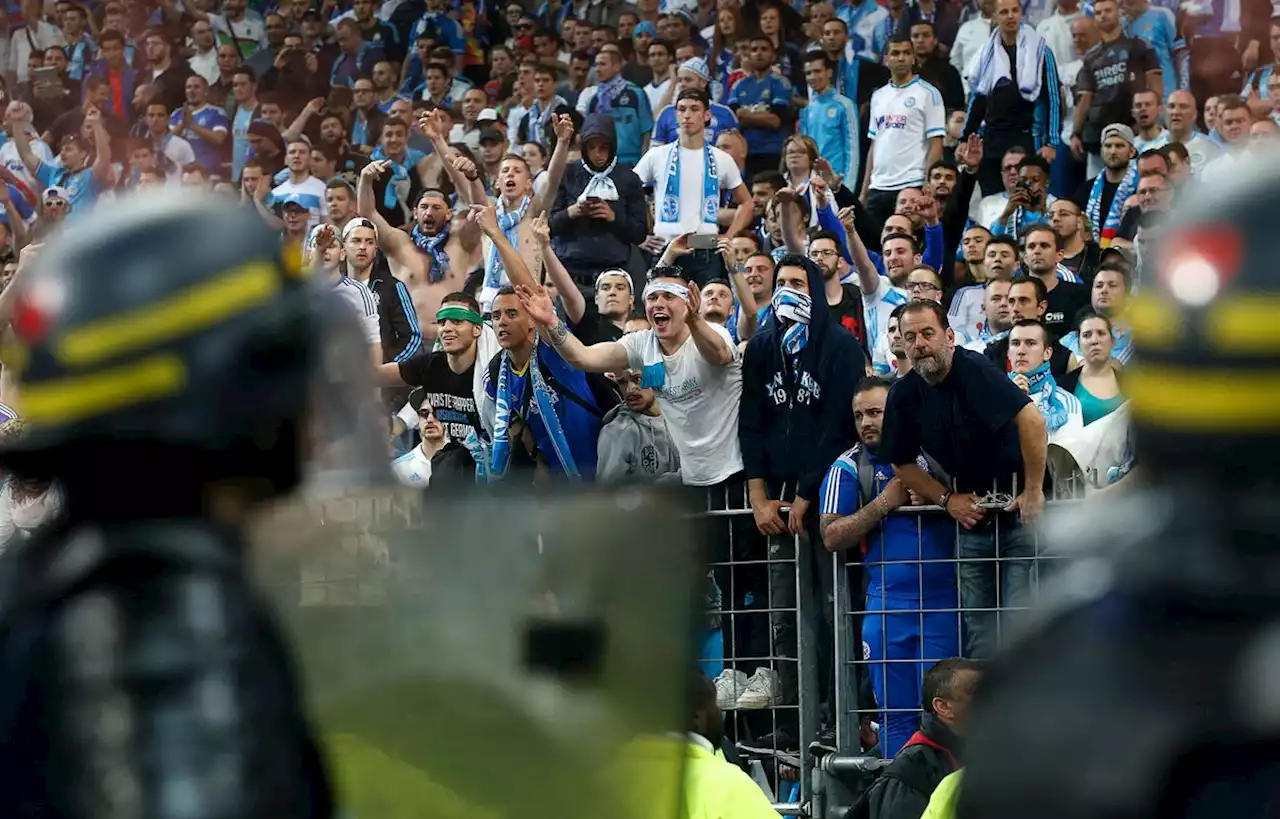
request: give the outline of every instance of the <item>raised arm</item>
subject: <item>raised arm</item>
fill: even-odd
[[[388,170],[388,161],[371,161],[360,173],[357,195],[357,213],[362,217],[370,219],[376,227],[380,249],[399,265],[419,274],[422,263],[421,257],[407,233],[390,225],[377,209],[373,187],[374,181]]]
[[[94,138],[96,156],[92,168],[95,178],[102,183],[108,183],[112,174],[111,141],[97,109],[91,109],[86,115],[86,120],[90,125]]]
[[[536,197],[531,209],[534,216],[550,209],[561,183],[567,164],[569,150],[574,133],[572,117],[568,115],[556,115],[554,125],[557,143],[547,168],[548,179],[542,195]]]
[[[585,312],[586,304],[584,296],[554,251],[551,241],[550,228],[546,213],[535,218],[532,223],[533,234],[539,248],[540,254],[547,276],[555,286],[569,323],[576,326],[581,322]]]
[[[309,101],[306,105],[281,136],[286,144],[302,135],[310,119],[321,111],[326,103],[325,97],[318,97]]]
[[[785,249],[788,253],[804,254],[804,238],[799,230],[797,217],[798,209],[796,202],[799,195],[795,189],[787,187],[776,192],[775,197],[779,204],[779,218],[782,224],[782,230]]]
[[[472,205],[469,219],[475,222],[494,245],[506,274],[512,285],[517,287],[521,285],[532,287],[537,285],[536,281],[520,253],[512,246],[498,226],[495,205]]]
[[[544,331],[546,340],[550,342],[567,362],[580,370],[591,372],[610,372],[626,369],[628,365],[628,356],[626,348],[618,342],[601,342],[587,347],[571,333],[563,320],[556,314],[550,298],[543,287],[535,285],[517,285],[516,290],[522,305],[530,314],[536,324]]]
[[[849,250],[852,256],[854,268],[857,274],[861,292],[865,295],[871,295],[878,291],[880,284],[880,276],[865,247],[855,226],[855,205],[841,210],[841,221],[844,226]]]
[[[720,250],[726,269],[729,273],[734,295],[739,305],[738,316],[736,324],[737,336],[740,342],[749,340],[758,329],[758,316],[755,307],[754,296],[746,279],[743,267],[735,261],[731,244],[727,239],[720,239]]]

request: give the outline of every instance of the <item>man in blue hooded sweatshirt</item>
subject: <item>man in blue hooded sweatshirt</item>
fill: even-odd
[[[746,347],[743,365],[743,393],[739,411],[739,438],[752,509],[758,530],[766,536],[807,533],[810,547],[822,554],[818,509],[812,508],[828,465],[852,444],[855,436],[850,408],[854,392],[865,373],[865,358],[857,339],[830,316],[822,272],[810,259],[790,253],[777,261],[771,316]],[[786,563],[773,563],[769,570],[778,574],[771,584],[771,609],[794,607],[794,580]],[[794,624],[774,623],[778,651],[785,656],[796,649]],[[829,559],[810,561],[818,571],[818,588],[824,600],[833,587]],[[829,640],[818,639],[824,696],[830,669]],[[786,504],[791,510],[784,525],[778,510]],[[783,686],[788,688],[787,670],[784,666]]]
[[[617,159],[616,123],[607,112],[587,115],[580,133],[582,160],[567,166],[551,210],[550,221],[555,253],[578,285],[593,287],[598,273],[609,268],[627,269],[632,246],[643,242],[648,233],[648,212],[641,181],[630,165]]]

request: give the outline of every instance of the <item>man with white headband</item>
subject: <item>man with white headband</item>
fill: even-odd
[[[640,387],[653,389],[680,458],[682,482],[692,486],[718,486],[736,477],[743,467],[738,438],[738,406],[742,393],[742,359],[725,328],[706,321],[700,314],[700,293],[675,267],[660,267],[653,270],[644,292],[645,311],[653,329],[626,334],[618,341],[607,341],[587,346],[574,336],[556,313],[547,292],[536,285],[518,288],[521,303],[550,343],[569,364],[582,370],[599,373],[635,370],[641,373]]]
[[[698,56],[682,62],[675,73],[679,90],[692,89],[710,95],[711,74],[707,62]],[[669,144],[678,140],[679,130],[675,105],[671,104],[662,108],[656,116],[652,141],[654,145]],[[719,103],[710,102],[710,118],[707,128],[709,140],[715,145],[723,132],[740,128],[737,117],[731,109]]]
[[[548,220],[542,215],[533,221],[533,238],[539,247],[546,278],[558,295],[567,323],[574,334],[586,344],[617,340],[625,333],[624,326],[632,310],[634,295],[631,275],[622,267],[610,267],[601,271],[590,281],[594,289],[594,300],[588,300],[553,248]]]

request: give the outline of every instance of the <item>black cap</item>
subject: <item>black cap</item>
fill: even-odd
[[[703,90],[690,88],[688,89],[682,89],[678,94],[676,98],[677,102],[685,100],[695,100],[701,102],[703,106],[709,109],[711,105],[709,95]]]
[[[506,141],[507,137],[505,133],[500,129],[496,127],[491,126],[481,129],[478,140],[481,145],[487,142],[499,142]]]

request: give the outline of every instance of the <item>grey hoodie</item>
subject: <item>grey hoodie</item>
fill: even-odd
[[[650,416],[632,411],[623,403],[605,415],[598,439],[597,481],[620,481],[631,480],[652,481],[667,475],[679,475],[680,466],[678,453],[668,434],[664,418],[660,416]]]

